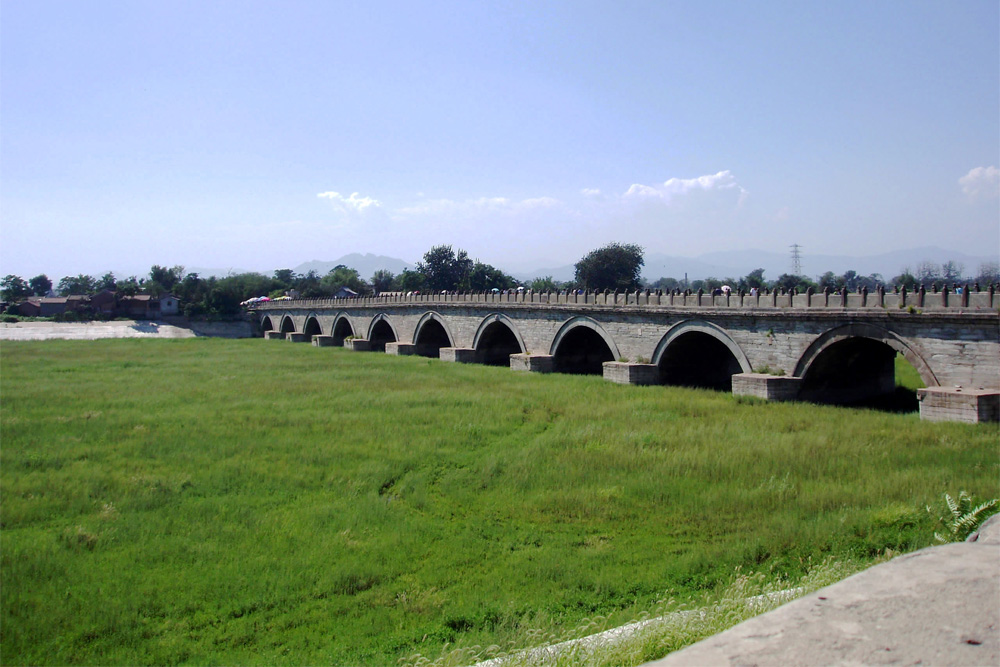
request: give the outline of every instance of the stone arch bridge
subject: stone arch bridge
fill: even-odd
[[[250,313],[266,337],[398,354],[415,354],[455,361],[509,366],[517,370],[600,374],[612,381],[637,384],[668,384],[716,388],[773,400],[801,400],[848,404],[895,392],[894,358],[900,353],[918,372],[927,388],[919,391],[922,418],[996,422],[1000,413],[1000,318],[994,293],[920,295],[920,301],[907,303],[905,294],[728,296],[662,295],[638,292],[626,294],[450,294],[338,299],[273,301],[257,305]]]

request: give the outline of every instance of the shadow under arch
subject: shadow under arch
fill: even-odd
[[[487,365],[509,366],[511,354],[523,353],[527,351],[523,338],[516,324],[508,317],[500,313],[491,313],[482,320],[474,336],[472,345],[476,352],[476,362]]]
[[[331,330],[331,335],[335,346],[343,346],[345,340],[349,337],[356,336],[354,328],[345,311],[340,311],[335,318]]]
[[[441,347],[455,347],[453,337],[443,317],[435,311],[429,311],[420,318],[414,330],[413,342],[417,347],[417,353],[422,356],[439,358]]]
[[[723,328],[706,321],[698,320],[685,320],[671,327],[657,345],[651,361],[658,366],[662,384],[707,388],[728,391],[732,390],[732,378],[734,374],[752,372],[752,367],[745,353]]]
[[[616,360],[620,355],[617,345],[598,322],[586,316],[576,316],[564,322],[553,339],[550,349],[556,372],[578,374],[603,374],[603,362]]]
[[[281,333],[291,333],[295,332],[295,327],[293,319],[290,315],[284,315],[281,321],[280,330]]]
[[[938,386],[939,382],[924,358],[906,341],[894,333],[882,327],[866,323],[848,323],[828,330],[816,338],[801,356],[795,368],[795,376],[803,378],[799,396],[803,400],[824,403],[849,404],[866,404],[895,411],[915,410],[916,406],[915,394],[908,397],[896,396],[891,400],[883,400],[900,393],[895,387],[895,357],[898,352],[917,372],[926,386]]]
[[[321,326],[315,313],[310,313],[306,318],[303,330],[307,341],[311,341],[313,336],[322,334]]]
[[[379,313],[372,320],[369,326],[367,337],[369,341],[370,350],[384,352],[387,343],[399,341],[398,336],[387,314],[383,313]]]
[[[264,315],[260,322],[260,329],[263,334],[274,329],[274,325],[269,315]]]

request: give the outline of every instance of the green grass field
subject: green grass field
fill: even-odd
[[[625,623],[669,599],[693,601],[732,582],[735,572],[761,571],[770,581],[795,580],[829,557],[871,560],[887,549],[906,550],[931,544],[936,523],[924,507],[963,489],[983,499],[1000,496],[997,425],[925,424],[914,415],[796,404],[768,404],[714,392],[665,387],[624,387],[593,377],[520,374],[504,369],[256,340],[190,339],[4,343],[0,352],[0,492],[3,664],[380,664],[419,653],[432,659],[458,646],[523,645],[542,634],[569,631],[598,616]]]

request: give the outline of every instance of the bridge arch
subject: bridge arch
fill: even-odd
[[[455,347],[454,338],[444,318],[438,312],[430,311],[422,316],[416,325],[412,342],[417,345],[418,353],[424,356],[440,358],[441,347]]]
[[[752,367],[746,354],[724,329],[707,321],[697,320],[685,320],[671,327],[656,346],[652,360],[659,368],[662,384],[700,387],[722,390],[732,390],[732,374],[752,372]]]
[[[340,311],[335,317],[331,330],[331,336],[333,337],[335,346],[343,346],[346,338],[356,336],[355,329],[346,312]]]
[[[318,316],[314,313],[310,313],[306,318],[303,328],[303,332],[305,335],[307,341],[311,341],[313,336],[322,334],[322,330],[318,320]]]
[[[274,326],[270,316],[264,315],[260,322],[260,328],[262,333],[274,330]]]
[[[280,328],[280,332],[285,334],[295,332],[295,327],[293,319],[290,315],[287,314],[282,317]]]
[[[586,316],[577,316],[566,321],[556,334],[550,347],[550,353],[553,357],[556,372],[580,374],[603,374],[603,362],[616,360],[620,355],[617,345],[598,322]]]
[[[488,365],[510,365],[510,354],[525,353],[527,349],[522,336],[514,321],[505,315],[498,313],[491,313],[482,320],[474,336],[472,345],[476,352],[476,358],[477,362]]]
[[[369,349],[373,351],[385,351],[386,343],[393,342],[397,342],[399,339],[395,328],[392,324],[387,314],[383,313],[379,313],[372,320],[369,326],[367,335],[370,347]]]
[[[939,381],[927,362],[911,344],[890,330],[874,324],[854,322],[829,329],[812,342],[797,362],[794,375],[803,379],[800,397],[805,400],[835,403],[850,403],[892,393],[895,389],[895,357],[898,352],[913,366],[926,386],[939,386]]]

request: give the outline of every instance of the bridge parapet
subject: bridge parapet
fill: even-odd
[[[1000,296],[992,289],[984,291],[967,291],[952,293],[946,289],[938,292],[887,292],[881,290],[869,293],[829,292],[781,294],[777,291],[756,295],[733,293],[721,295],[643,290],[634,292],[580,291],[536,292],[531,290],[488,293],[397,294],[361,297],[306,299],[286,299],[254,303],[249,309],[260,311],[312,308],[325,309],[336,307],[374,307],[390,305],[417,305],[424,306],[448,304],[489,305],[525,304],[540,305],[585,305],[613,307],[634,306],[659,306],[689,308],[728,308],[749,310],[768,309],[904,309],[912,313],[927,311],[971,311],[994,310],[1000,307]]]

